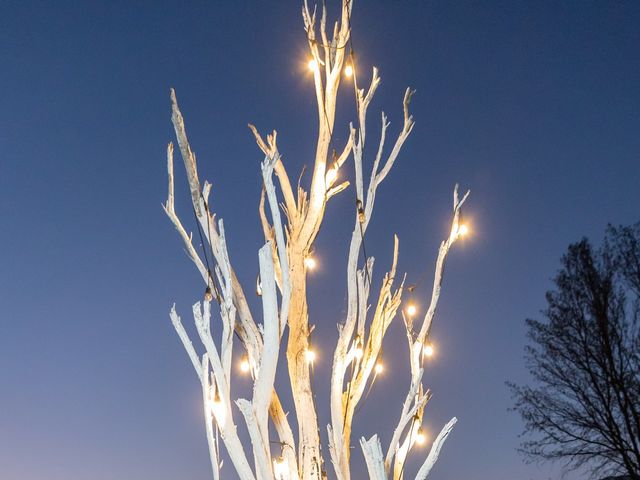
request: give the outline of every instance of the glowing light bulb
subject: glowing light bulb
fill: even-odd
[[[423,350],[425,356],[429,357],[433,356],[434,352],[434,348],[432,344],[429,342],[430,343],[426,343]]]
[[[337,176],[337,172],[336,168],[331,168],[327,171],[325,179],[326,185],[328,187],[336,180]]]
[[[226,411],[224,403],[221,398],[218,391],[216,390],[214,386],[210,386],[210,407],[213,414],[219,426],[223,428],[226,418]]]
[[[315,360],[316,356],[316,352],[311,349],[307,349],[305,352],[305,357],[308,363],[312,363]]]
[[[344,69],[344,73],[346,77],[352,77],[354,70],[352,66],[351,65],[347,65]]]
[[[417,312],[417,307],[413,304],[409,304],[407,307],[406,311],[409,316],[412,316],[416,314]]]
[[[316,261],[313,257],[309,256],[305,258],[304,263],[307,269],[312,270],[314,270],[316,266]]]
[[[283,480],[287,478],[288,474],[286,462],[283,456],[281,455],[274,460],[273,465],[273,469],[274,477],[278,480]]]
[[[245,353],[242,358],[240,362],[239,367],[242,373],[248,373],[250,370],[250,363],[247,355]]]
[[[465,224],[460,224],[458,228],[458,232],[459,236],[464,236],[468,234],[469,233],[469,229],[467,225]]]
[[[309,59],[308,66],[309,70],[314,71],[318,68],[318,64],[316,60],[315,59],[311,59],[310,61]]]
[[[380,374],[383,372],[384,368],[383,364],[379,361],[375,364],[374,370],[375,369],[375,374]]]
[[[362,341],[359,336],[356,339],[354,348],[353,352],[353,356],[357,359],[360,360],[363,356],[364,352],[363,348]]]
[[[424,445],[426,441],[426,436],[422,427],[421,425],[418,429],[416,436],[416,443],[419,445]]]
[[[212,292],[210,286],[207,286],[205,292],[204,296],[204,300],[208,302],[211,302],[213,298]]]

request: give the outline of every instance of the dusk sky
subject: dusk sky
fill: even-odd
[[[160,205],[166,199],[166,143],[175,139],[170,119],[169,87],[175,87],[202,177],[212,181],[211,209],[224,219],[232,263],[249,293],[257,275],[257,249],[264,243],[257,211],[261,186],[260,153],[246,125],[251,121],[264,133],[277,128],[280,149],[292,179],[313,160],[317,117],[299,1],[129,1],[57,2],[5,0],[0,3],[0,354],[0,480],[209,479],[211,475],[202,418],[200,385],[167,316],[174,301],[185,322],[191,324],[191,305],[202,298],[203,284]],[[429,478],[436,480],[542,480],[560,477],[560,468],[525,463],[516,450],[523,424],[513,411],[505,381],[529,382],[523,359],[526,317],[538,317],[565,248],[585,235],[599,244],[607,224],[629,224],[640,220],[640,1],[481,1],[355,0],[352,25],[359,82],[368,82],[375,64],[383,80],[369,112],[370,143],[379,135],[379,111],[387,112],[394,138],[402,124],[401,98],[407,85],[417,90],[411,108],[417,123],[388,179],[381,185],[366,242],[367,253],[375,257],[374,292],[391,261],[394,232],[400,239],[400,268],[417,287],[412,298],[424,309],[428,301],[438,244],[447,234],[454,183],[472,190],[464,214],[472,233],[451,251],[432,335],[438,352],[429,362],[424,381],[434,394],[425,411],[425,425],[432,438],[452,415],[460,418]],[[315,249],[319,267],[310,277],[310,317],[319,351],[315,376],[322,433],[329,419],[326,400],[332,350],[346,307],[345,264],[353,221],[353,190],[347,190],[331,201]],[[409,382],[406,339],[400,317],[396,319],[383,345],[388,368],[354,422],[353,479],[366,476],[357,438],[379,433],[387,445]],[[355,117],[352,84],[344,81],[333,140],[341,146]],[[177,162],[177,206],[189,229],[194,229],[183,167]],[[414,449],[405,469],[411,479],[428,451]],[[238,379],[234,396],[249,396],[248,381]],[[230,462],[224,462],[223,479],[236,478]],[[339,1],[326,1],[335,15]],[[292,403],[280,380],[286,406]],[[259,298],[250,299],[258,317]]]

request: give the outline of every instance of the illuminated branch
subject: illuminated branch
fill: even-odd
[[[454,426],[457,422],[457,418],[453,417],[443,428],[436,438],[434,442],[427,458],[419,470],[416,476],[416,480],[425,480],[427,477],[438,458],[441,449],[444,443]]]
[[[191,188],[193,207],[216,263],[215,274],[221,288],[220,311],[223,322],[223,331],[219,356],[209,332],[208,320],[197,321],[198,332],[212,365],[219,365],[217,384],[226,387],[216,390],[228,407],[227,418],[232,419],[229,383],[231,372],[233,336],[234,328],[246,350],[255,377],[259,377],[259,364],[263,356],[263,338],[252,318],[244,294],[230,263],[222,221],[218,222],[217,230],[214,216],[210,211],[207,201],[211,185],[206,182],[202,194],[198,197],[193,193],[200,185],[195,157],[189,145],[175,95],[172,90],[173,120]],[[265,415],[269,415],[282,442],[293,444],[293,434],[277,395],[273,390],[273,381],[268,381],[275,373],[275,365],[271,359],[269,369],[274,372],[260,377],[268,379],[262,382],[259,398],[260,421],[266,436]],[[203,264],[175,211],[173,179],[173,145],[168,146],[167,162],[169,177],[169,194],[164,209],[181,236],[187,252],[198,268],[207,286],[214,280]],[[170,317],[194,365],[195,350],[185,331],[174,309]],[[271,175],[277,163],[265,161],[264,174],[273,215],[273,202],[275,198],[275,188],[271,180]],[[220,431],[228,450],[238,451],[240,443],[233,425],[233,431]],[[278,213],[275,236],[280,246],[284,241],[284,234]],[[288,306],[290,287],[285,273],[284,282],[283,304]],[[281,325],[286,324],[286,314],[281,321],[276,317],[277,349],[282,329]],[[295,451],[287,454],[289,463],[297,471]],[[244,471],[244,462],[238,459],[241,453],[235,452],[237,462],[233,464]],[[278,266],[287,270],[287,255]],[[205,372],[196,368],[199,378],[203,381]],[[271,340],[269,351],[275,350]],[[194,310],[197,319],[203,316]],[[209,304],[205,301],[206,311]],[[268,436],[265,441],[268,446]]]
[[[376,434],[368,440],[361,438],[360,442],[365,458],[370,480],[387,480],[382,454],[381,444]]]
[[[421,359],[425,348],[431,348],[427,340],[435,313],[441,290],[444,266],[447,255],[451,247],[464,233],[467,229],[462,229],[459,222],[461,209],[470,192],[468,190],[461,200],[458,195],[458,186],[456,184],[453,195],[453,216],[449,236],[441,242],[436,263],[431,302],[423,320],[416,338],[414,338],[414,330],[411,316],[404,317],[409,347],[409,359],[412,381],[407,399],[414,398],[413,402],[415,413],[413,425],[405,435],[404,440],[399,443],[399,434],[404,428],[402,417],[389,447],[385,461],[387,472],[389,472],[391,463],[394,457],[393,480],[401,479],[406,457],[416,441],[414,429],[419,427],[422,421],[424,405],[421,401],[427,396],[422,394],[422,386],[419,379],[422,375]],[[419,387],[417,392],[413,393],[417,383]],[[453,428],[454,421],[449,428]],[[405,119],[407,115],[405,110]]]
[[[347,312],[333,354],[330,395],[329,454],[338,480],[351,480],[350,457],[352,427],[356,410],[363,404],[382,370],[382,344],[389,327],[400,309],[406,276],[398,277],[399,240],[395,235],[391,266],[371,301],[373,256],[359,263],[379,187],[390,172],[415,124],[408,108],[414,91],[406,89],[403,99],[403,122],[392,145],[386,146],[390,122],[382,111],[380,135],[368,175],[364,171],[364,153],[367,137],[367,111],[380,84],[380,75],[374,67],[368,89],[358,89],[352,57],[345,59],[350,43],[353,0],[343,0],[340,15],[329,36],[325,4],[319,19],[304,0],[302,14],[309,50],[318,114],[318,124],[309,186],[301,185],[302,175],[294,192],[278,147],[276,130],[264,139],[253,125],[248,125],[263,156],[261,168],[263,186],[258,211],[266,244],[258,251],[259,275],[255,286],[262,302],[262,323],[256,323],[230,260],[223,221],[216,219],[208,203],[212,185],[199,179],[195,154],[190,145],[175,93],[171,89],[172,121],[187,176],[193,213],[202,237],[202,253],[175,211],[173,144],[167,146],[168,195],[163,208],[178,232],[189,258],[196,266],[206,285],[204,301],[192,306],[200,346],[193,345],[174,307],[169,316],[201,383],[205,415],[205,428],[214,480],[221,478],[219,444],[223,443],[240,480],[321,480],[327,478],[320,438],[312,378],[315,353],[311,348],[306,276],[313,267],[312,249],[323,222],[328,200],[352,184],[340,176],[343,166],[353,156],[355,201],[354,221],[347,261]],[[455,186],[452,229],[439,248],[430,306],[416,334],[410,317],[404,318],[409,346],[411,382],[385,456],[378,436],[359,440],[371,480],[401,480],[408,455],[415,444],[423,442],[422,423],[424,409],[432,394],[422,385],[423,369],[421,360],[428,341],[440,293],[444,263],[451,246],[465,232],[459,222],[461,208],[469,192],[460,200]],[[333,137],[338,91],[343,74],[352,79],[357,110],[355,124],[350,124],[347,141],[334,150]],[[274,385],[283,342],[286,341],[286,363],[298,433],[295,437]],[[251,399],[237,399],[232,396],[233,352],[236,337],[242,348],[241,371],[253,379]],[[455,422],[455,418],[444,427],[416,477],[425,480]],[[211,324],[211,302],[214,292],[220,315],[219,338],[213,338]],[[243,445],[234,422],[235,407],[240,411],[250,441]],[[271,450],[270,430],[276,430],[280,451],[278,455]]]
[[[388,124],[383,111],[381,134],[365,197],[362,163],[366,136],[366,112],[380,82],[377,69],[373,68],[372,79],[366,94],[363,90],[357,90],[358,121],[357,140],[353,146],[357,197],[354,228],[352,234],[347,269],[348,312],[344,325],[339,327],[340,334],[334,354],[331,387],[331,426],[328,431],[331,440],[330,453],[338,479],[349,479],[349,453],[352,421],[355,410],[365,390],[381,351],[383,338],[400,305],[404,280],[396,292],[391,291],[395,279],[398,253],[398,239],[395,237],[392,269],[385,276],[376,307],[367,334],[365,330],[370,282],[373,259],[368,260],[363,270],[358,270],[358,259],[373,210],[377,189],[387,175],[378,171],[382,157]],[[393,165],[402,146],[413,128],[413,120],[407,113],[411,94],[408,88],[403,103],[405,122],[392,151],[385,161],[383,172],[388,172]],[[357,342],[361,342],[363,352],[361,358],[353,360],[353,351]],[[345,388],[345,376],[353,362],[355,369]],[[356,129],[351,125],[351,136],[356,139]]]

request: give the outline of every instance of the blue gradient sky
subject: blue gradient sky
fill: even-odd
[[[8,480],[143,479],[210,478],[196,377],[169,322],[168,311],[174,300],[186,320],[203,287],[160,206],[166,195],[165,146],[173,138],[167,89],[176,87],[203,178],[213,180],[212,207],[225,220],[233,264],[250,291],[255,278],[261,235],[256,208],[260,192],[259,153],[245,125],[253,121],[263,132],[276,127],[282,153],[293,177],[311,160],[316,117],[312,86],[304,67],[305,45],[298,2],[4,1],[0,5],[0,247],[0,478]],[[522,424],[512,412],[504,380],[527,381],[522,359],[525,317],[537,315],[565,247],[585,234],[599,242],[606,224],[637,222],[640,199],[640,2],[589,2],[434,2],[357,0],[352,24],[359,71],[368,78],[371,65],[379,66],[383,83],[370,110],[372,139],[377,134],[380,108],[388,112],[394,133],[401,124],[401,97],[407,84],[418,90],[412,105],[417,125],[394,169],[379,191],[377,207],[367,239],[367,252],[376,257],[376,281],[390,262],[393,232],[400,236],[400,267],[412,280],[431,276],[438,243],[446,233],[453,183],[473,189],[466,214],[474,234],[451,253],[434,333],[438,351],[425,377],[435,394],[426,411],[427,429],[433,433],[454,414],[460,419],[433,473],[435,480],[557,479],[558,469],[524,464],[515,450]],[[311,276],[311,322],[316,324],[320,349],[316,375],[319,396],[326,392],[330,347],[345,309],[344,264],[351,225],[353,194],[347,191],[331,202],[316,248],[321,267]],[[355,424],[357,434],[380,433],[387,443],[407,381],[405,336],[398,321],[384,345],[389,374],[382,378]],[[335,136],[338,146],[347,138],[347,122],[354,118],[350,89],[343,91]],[[178,208],[189,218],[183,172],[178,173]],[[416,290],[418,301],[426,302],[430,282],[426,279]],[[415,472],[422,453],[413,455],[406,471]],[[328,421],[327,410],[321,410],[322,431]],[[358,450],[353,469],[363,471]],[[227,464],[224,478],[235,478]],[[241,381],[236,392],[247,395]]]

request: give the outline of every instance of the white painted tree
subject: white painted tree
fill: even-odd
[[[264,156],[261,166],[264,185],[259,210],[266,243],[259,251],[259,288],[262,302],[262,323],[258,326],[231,263],[223,221],[216,221],[209,202],[211,183],[200,181],[195,154],[191,149],[174,91],[171,91],[172,120],[188,179],[192,206],[205,246],[211,254],[213,266],[198,250],[174,208],[173,143],[167,146],[169,187],[164,210],[180,234],[189,257],[197,267],[206,285],[205,299],[192,306],[195,325],[203,352],[200,356],[184,328],[174,306],[169,315],[201,382],[206,432],[214,479],[221,479],[219,447],[223,443],[239,479],[269,479],[306,480],[326,478],[330,469],[338,480],[349,480],[352,424],[356,409],[378,372],[383,340],[389,326],[400,312],[405,324],[409,349],[410,384],[396,426],[384,452],[379,436],[359,440],[371,480],[402,479],[405,461],[413,446],[423,439],[422,428],[423,412],[431,394],[423,385],[423,356],[431,354],[429,336],[439,297],[445,260],[452,245],[467,231],[460,221],[460,212],[469,192],[460,198],[454,188],[451,229],[438,251],[430,306],[421,321],[414,325],[412,312],[406,315],[400,308],[405,280],[397,281],[398,238],[395,239],[392,264],[379,289],[374,308],[369,309],[373,257],[359,267],[358,258],[374,207],[377,189],[389,173],[414,125],[408,106],[413,92],[407,88],[403,101],[404,123],[389,153],[385,153],[388,120],[383,112],[381,116],[381,134],[367,181],[363,170],[367,109],[381,81],[374,67],[368,89],[358,89],[351,56],[347,54],[351,34],[350,23],[353,0],[343,0],[340,18],[334,25],[332,39],[326,31],[327,13],[324,6],[318,26],[315,8],[312,12],[305,1],[302,14],[310,52],[309,66],[313,71],[318,113],[318,132],[310,187],[293,189],[278,150],[275,131],[264,140],[255,127],[250,127]],[[322,452],[318,418],[312,391],[311,372],[314,354],[310,347],[310,329],[306,286],[307,272],[312,266],[310,253],[322,223],[327,202],[350,185],[348,181],[337,183],[339,169],[351,158],[354,162],[356,202],[346,273],[348,305],[346,319],[340,319],[330,378],[328,450],[333,469],[326,468]],[[349,126],[349,138],[339,155],[330,152],[340,80],[345,73],[353,78],[357,108],[357,123]],[[295,437],[275,384],[277,361],[286,338],[286,361],[297,435]],[[252,399],[235,399],[231,390],[233,348],[239,343],[242,368],[253,380]],[[416,479],[425,479],[436,461],[441,448],[457,420],[453,417],[436,437]],[[212,304],[221,316],[222,336],[216,343],[211,332]],[[251,442],[243,444],[237,432],[238,410],[242,417]],[[274,431],[281,448],[272,453],[270,431]]]

